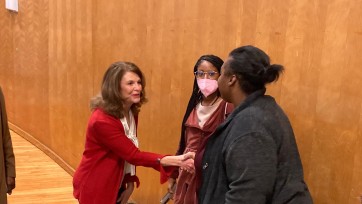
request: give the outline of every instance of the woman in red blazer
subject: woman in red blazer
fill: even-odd
[[[179,166],[188,171],[194,171],[193,160],[193,153],[177,156],[167,156],[155,153],[147,152],[143,152],[138,149],[138,140],[136,136],[137,116],[141,105],[147,101],[145,94],[145,80],[141,71],[135,64],[128,62],[116,62],[111,65],[106,72],[103,78],[100,95],[91,100],[91,106],[92,114],[89,120],[86,135],[85,149],[80,164],[75,173],[73,178],[74,196],[78,199],[81,204],[112,204],[119,203],[123,204],[127,202],[134,188],[134,182],[139,186],[139,181],[135,173],[135,166],[140,166],[151,167],[159,171],[161,183],[165,182],[172,171],[172,168],[166,166]]]

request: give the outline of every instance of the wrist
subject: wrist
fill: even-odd
[[[179,159],[179,156],[167,156],[163,157],[160,161],[160,164],[163,166],[180,166],[181,164],[181,159]]]
[[[163,166],[167,166],[167,156],[164,157],[160,159],[159,158],[159,163]]]

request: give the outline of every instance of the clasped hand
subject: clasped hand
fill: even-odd
[[[194,161],[195,153],[193,152],[188,152],[188,153],[181,155],[180,156],[182,161],[180,167],[180,169],[186,171],[190,173],[194,173],[195,169],[194,165]]]
[[[187,153],[182,155],[172,156],[167,156],[163,157],[160,161],[161,165],[166,166],[179,166],[180,168],[189,172],[192,173],[195,171],[194,162],[195,153],[191,152],[189,152]]]

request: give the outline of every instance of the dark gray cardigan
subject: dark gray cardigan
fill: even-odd
[[[220,204],[224,203],[247,204],[262,204],[266,203],[281,204],[289,203],[298,204],[308,204],[313,203],[309,192],[303,178],[303,171],[301,162],[293,131],[290,122],[285,114],[272,97],[264,95],[265,89],[253,93],[247,97],[245,101],[234,110],[225,122],[218,127],[215,132],[208,141],[202,162],[202,181],[201,186],[198,192],[199,204]]]

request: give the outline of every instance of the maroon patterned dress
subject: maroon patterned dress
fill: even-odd
[[[191,152],[197,152],[199,158],[201,158],[205,148],[205,145],[210,135],[213,133],[217,126],[223,122],[228,114],[232,111],[233,107],[232,104],[222,101],[217,108],[206,121],[202,127],[199,126],[199,121],[196,108],[190,113],[190,115],[185,124],[186,128],[185,131],[185,135],[186,147],[184,153]],[[197,198],[196,193],[197,187],[200,182],[200,178],[201,172],[197,172],[194,174],[189,173],[180,169],[177,184],[176,191],[174,197],[174,204],[197,204]]]

